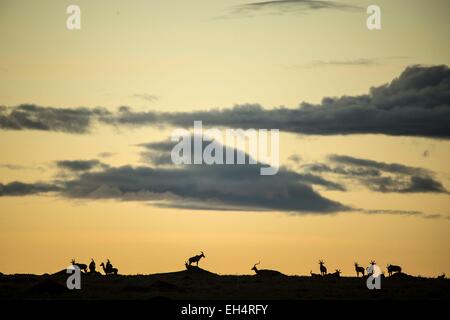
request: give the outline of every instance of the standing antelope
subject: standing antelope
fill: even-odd
[[[72,259],[71,262],[72,265],[76,266],[81,270],[86,273],[87,271],[87,265],[85,264],[80,263],[76,263],[74,259]]]
[[[327,269],[324,264],[323,260],[319,260],[320,270],[321,275],[326,275],[327,273]]]
[[[261,276],[280,276],[284,275],[284,274],[280,272],[275,270],[261,269],[257,269],[256,265],[260,264],[260,260],[258,263],[254,264],[254,266],[250,269],[254,271],[255,271],[256,275]]]
[[[198,267],[198,264],[201,258],[206,258],[203,252],[201,250],[201,254],[199,255],[194,256],[188,259],[189,265],[189,266],[193,263],[195,262],[197,265]]]
[[[373,275],[374,271],[374,267],[376,264],[375,260],[371,260],[370,263],[371,266],[370,266],[366,268],[368,276]]]
[[[365,270],[364,267],[359,266],[357,262],[354,263],[355,267],[355,270],[357,274],[357,277],[359,277],[359,273],[362,273],[363,278],[365,274]]]
[[[95,273],[96,271],[96,266],[95,262],[93,258],[91,258],[91,261],[89,265],[89,272],[91,273]]]
[[[400,266],[394,265],[389,264],[388,266],[387,264],[387,270],[390,277],[393,273],[397,272],[400,273],[401,273],[402,269]]]

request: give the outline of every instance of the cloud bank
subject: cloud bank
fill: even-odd
[[[342,178],[354,181],[373,191],[377,192],[390,193],[394,192],[401,193],[448,193],[445,187],[435,178],[435,173],[423,168],[413,167],[395,163],[387,163],[341,155],[331,155],[329,158],[329,163],[317,163],[304,166],[308,172],[312,172],[316,174],[333,174],[339,176],[341,182]]]
[[[187,112],[138,112],[128,107],[121,107],[115,112],[99,107],[91,109],[83,107],[73,109],[48,107],[26,104],[13,107],[0,106],[0,130],[40,130],[73,133],[89,133],[95,124],[101,124],[122,127],[138,127],[167,125],[189,127],[193,125],[194,120],[202,120],[204,126],[221,126],[237,128],[272,128],[287,132],[309,135],[381,134],[395,136],[406,136],[450,139],[450,71],[447,65],[427,67],[421,66],[410,66],[403,71],[399,77],[387,84],[371,88],[368,94],[356,96],[327,97],[319,104],[302,103],[295,109],[282,107],[271,109],[265,109],[258,104],[249,104],[237,105],[232,108]]]

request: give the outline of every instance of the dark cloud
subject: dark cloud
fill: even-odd
[[[0,196],[20,196],[38,194],[42,193],[55,192],[61,189],[57,186],[52,184],[44,183],[26,183],[15,181],[10,183],[4,184],[0,183]]]
[[[374,215],[386,214],[387,215],[408,216],[414,216],[423,218],[428,219],[438,219],[442,218],[442,214],[427,214],[420,211],[410,210],[364,210],[363,212],[367,214]]]
[[[143,144],[138,145],[145,149],[141,153],[142,160],[155,166],[174,166],[171,157],[171,151],[177,142],[173,142],[169,140]],[[309,173],[295,173],[284,169],[288,172],[295,175],[297,180],[303,183],[324,187],[325,189],[333,190],[346,191],[345,187],[338,183],[324,179],[320,176]],[[245,163],[250,163],[252,159],[256,164],[252,165],[259,169],[261,167],[267,167],[268,165],[251,158],[247,153],[227,146],[223,146],[214,141],[213,144],[223,148],[223,155],[222,162],[225,163],[225,156],[230,150],[234,155],[234,159],[243,158]],[[200,167],[204,167],[205,171],[212,169],[216,170],[221,170],[223,166],[216,166],[212,167],[208,165],[204,164],[195,166]],[[211,143],[210,141],[202,141],[202,147],[201,152],[203,152],[207,145]],[[193,156],[196,152],[193,146],[195,142],[191,142],[191,153]],[[193,139],[202,139],[195,135]]]
[[[88,171],[97,168],[107,167],[107,165],[103,163],[98,160],[92,159],[94,160],[61,160],[56,162],[57,167],[61,169],[77,172],[82,171]]]
[[[302,183],[301,177],[290,171],[282,170],[273,176],[260,176],[258,167],[248,165],[222,165],[218,166],[196,165],[188,165],[181,168],[159,168],[126,166],[106,169],[100,172],[91,172],[80,175],[77,179],[66,182],[65,196],[75,198],[112,199],[127,200],[160,201],[165,206],[198,208],[199,204],[207,205],[209,209],[215,208],[220,209],[227,208],[237,210],[274,210],[298,212],[332,213],[337,211],[350,210],[346,206],[325,198],[313,190],[311,186]]]
[[[297,13],[303,13],[312,11],[325,10],[358,11],[362,10],[362,8],[358,6],[350,5],[340,2],[332,1],[306,0],[279,0],[275,1],[264,1],[247,3],[242,5],[239,5],[234,8],[234,14],[244,14],[265,13],[274,14]]]
[[[301,103],[298,108],[292,109],[281,107],[273,109],[265,109],[257,104],[238,105],[228,109],[213,109],[206,111],[182,112],[136,112],[128,107],[121,107],[117,112],[111,113],[102,108],[90,109],[83,108],[73,109],[61,109],[28,105],[0,108],[0,128],[20,130],[25,129],[50,130],[77,133],[88,132],[94,122],[117,126],[136,127],[151,125],[159,126],[165,124],[175,126],[192,127],[194,120],[202,120],[204,126],[223,126],[237,128],[271,128],[293,133],[319,135],[380,134],[399,136],[415,136],[446,139],[450,138],[450,71],[446,65],[429,67],[419,66],[410,66],[397,78],[388,84],[371,88],[368,94],[356,96],[345,96],[337,98],[325,97],[320,104]]]
[[[60,161],[63,167],[76,171],[76,176],[64,177],[56,183],[42,184],[26,184],[17,182],[1,186],[0,195],[22,195],[56,191],[62,196],[69,198],[84,199],[114,199],[124,201],[128,200],[150,202],[158,206],[181,208],[254,211],[255,210],[271,210],[298,213],[314,213],[321,214],[352,210],[351,208],[322,196],[312,188],[311,184],[322,185],[329,188],[339,188],[338,184],[331,183],[320,177],[309,174],[300,174],[281,167],[277,174],[272,176],[260,176],[261,163],[241,165],[186,165],[162,167],[158,166],[132,166],[110,167],[102,166],[97,170],[88,170],[99,163],[87,161]],[[163,142],[141,145],[148,150],[151,148],[167,151],[169,143]]]
[[[318,163],[304,166],[307,171],[317,173],[327,173],[336,174],[341,177],[355,181],[373,191],[380,192],[415,193],[448,193],[444,186],[435,178],[435,174],[429,170],[423,168],[413,167],[395,163],[387,163],[341,155],[333,155],[329,157],[330,163],[328,164]]]
[[[93,120],[106,116],[110,113],[102,108],[96,108],[92,109],[86,108],[64,108],[44,107],[31,104],[23,104],[15,107],[8,107],[0,106],[0,128],[10,130],[24,130],[28,129],[32,130],[55,131],[70,133],[84,133],[88,132],[92,125]]]
[[[371,88],[369,94],[357,96],[345,96],[338,98],[324,98],[321,104],[317,105],[302,103],[299,108],[291,109],[282,107],[274,109],[264,109],[258,104],[238,105],[230,109],[218,109],[206,111],[171,113],[163,113],[145,112],[135,113],[128,109],[124,109],[120,112],[115,121],[121,125],[138,126],[146,124],[167,123],[178,126],[192,126],[194,120],[202,120],[205,126],[223,126],[239,128],[276,128],[284,131],[305,134],[329,135],[366,134],[378,134],[412,136],[419,136],[448,139],[450,135],[450,71],[447,66],[424,67],[420,66],[411,66],[389,84]]]

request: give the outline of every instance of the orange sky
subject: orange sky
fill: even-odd
[[[111,111],[124,104],[140,111],[174,112],[226,108],[238,103],[259,103],[267,109],[282,105],[294,109],[302,101],[317,103],[325,96],[360,95],[395,78],[410,64],[449,65],[448,19],[449,3],[445,1],[377,1],[383,11],[383,30],[369,32],[365,26],[366,13],[330,10],[274,15],[269,13],[246,17],[233,15],[233,8],[246,1],[130,1],[77,1],[82,10],[82,30],[69,32],[65,26],[67,1],[18,1],[0,2],[0,105],[11,107],[24,103],[66,108],[102,106]],[[407,273],[434,276],[450,269],[449,244],[450,209],[448,193],[378,193],[354,185],[347,191],[332,191],[313,186],[320,195],[362,210],[329,214],[296,214],[273,210],[265,212],[245,211],[203,211],[191,209],[163,208],[141,201],[70,199],[58,194],[0,197],[0,271],[4,273],[50,273],[66,267],[72,258],[87,263],[92,256],[98,262],[108,258],[125,274],[165,272],[181,269],[189,256],[204,250],[206,257],[200,265],[211,271],[226,274],[250,274],[252,265],[261,259],[261,267],[276,269],[288,274],[305,274],[318,269],[318,259],[324,259],[329,270],[340,268],[344,275],[354,275],[353,263],[367,264],[374,258],[383,268],[387,263],[400,264]],[[48,181],[59,175],[55,160],[99,159],[112,167],[143,165],[138,144],[166,140],[173,128],[150,126],[131,129],[97,124],[89,135],[31,130],[0,130],[0,183]],[[326,136],[304,135],[282,132],[280,143],[281,165],[296,170],[289,156],[300,155],[302,163],[323,162],[331,153],[431,170],[446,189],[450,190],[450,145],[446,139],[376,135],[338,135]],[[369,215],[362,211],[372,209],[385,210],[420,211],[427,215],[440,214],[438,219],[391,214]],[[363,7],[371,1],[345,1]],[[157,97],[151,101],[136,97],[143,94]],[[113,155],[106,158],[98,157],[103,151]],[[367,59],[372,63],[350,63]]]

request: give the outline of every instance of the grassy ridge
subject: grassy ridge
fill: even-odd
[[[95,275],[82,275],[81,284],[81,290],[67,290],[66,283],[67,275],[62,274],[48,275],[0,275],[0,299],[5,300],[14,299],[38,299],[61,300],[80,299],[87,300],[136,299],[141,300],[160,299],[272,299],[307,300],[311,299],[352,300],[366,299],[397,300],[422,299],[439,300],[450,300],[450,279],[433,279],[408,276],[403,274],[382,279],[381,290],[367,290],[365,278],[348,277],[332,278],[314,278],[307,276],[297,276],[265,277],[245,275],[218,275],[201,269],[195,272],[191,270],[170,273],[146,275],[115,275],[111,276]]]

